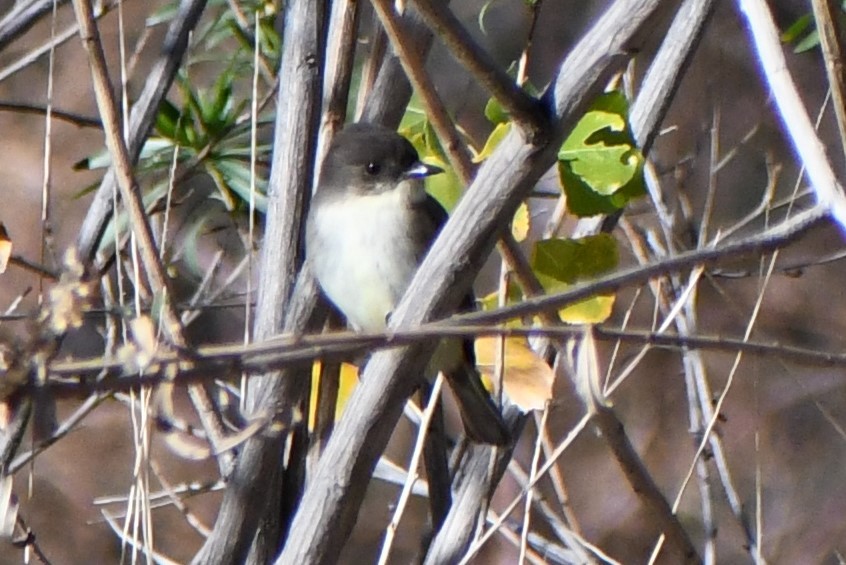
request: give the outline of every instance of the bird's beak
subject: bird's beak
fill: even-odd
[[[444,172],[442,168],[429,164],[418,161],[412,165],[409,169],[406,170],[403,176],[409,179],[415,179],[422,178]]]

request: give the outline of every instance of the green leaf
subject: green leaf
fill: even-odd
[[[232,198],[232,192],[245,204],[249,204],[251,188],[251,174],[249,164],[240,161],[229,159],[215,159],[213,167],[207,167],[219,190],[221,196],[228,209],[233,209],[238,202]],[[255,205],[258,211],[264,213],[267,208],[267,200],[266,193],[267,181],[257,175],[255,181],[256,186]]]
[[[568,200],[568,209],[577,216],[586,216],[611,213],[623,207],[631,199],[645,193],[642,175],[643,158],[636,146],[627,122],[628,104],[622,93],[616,91],[602,94],[578,123],[559,151],[559,176]]]
[[[794,48],[794,53],[802,53],[810,50],[817,47],[820,43],[820,40],[818,30],[814,29],[803,39],[796,44]]]
[[[628,131],[626,119],[627,110],[625,100],[619,92],[605,94],[584,117],[579,121],[571,134],[565,141],[558,155],[559,160],[569,162],[573,172],[582,177],[597,192],[604,195],[611,194],[623,186],[634,177],[642,160]]]
[[[531,228],[531,219],[528,206],[525,202],[521,202],[513,218],[511,227],[512,233],[516,241],[520,242],[524,241],[527,237]]]
[[[449,212],[453,210],[460,198],[463,192],[463,187],[461,181],[452,169],[444,164],[434,159],[427,158],[426,161],[444,168],[444,173],[438,174],[427,178],[426,183],[426,190],[430,194]]]
[[[579,217],[587,217],[602,214],[611,214],[623,208],[631,200],[645,194],[645,188],[641,174],[637,176],[623,188],[610,195],[602,195],[597,192],[578,175],[573,172],[566,162],[558,162],[559,178],[567,198],[567,208],[573,214]]]
[[[232,109],[232,104],[233,82],[234,77],[232,72],[224,72],[218,78],[212,90],[212,100],[205,109],[206,111],[203,116],[204,121],[212,123],[225,123],[229,121],[227,118]]]
[[[582,280],[591,279],[616,267],[619,259],[616,241],[609,234],[600,234],[579,239],[552,239],[539,241],[535,245],[532,258],[532,267],[546,292],[559,292]],[[582,300],[559,311],[560,315],[564,321],[572,323],[597,323],[605,320],[610,315],[614,300],[613,294],[604,294]]]
[[[618,263],[618,253],[616,240],[610,234],[600,234],[577,239],[550,239],[538,241],[534,247],[531,264],[536,274],[544,276],[563,286],[571,285],[581,280],[593,278],[616,267]]]
[[[509,115],[501,105],[495,98],[490,98],[486,104],[484,111],[485,116],[492,124],[500,124],[509,121]]]
[[[780,38],[783,43],[791,43],[796,41],[810,28],[813,21],[812,13],[806,13],[798,18],[782,33]]]
[[[156,137],[152,137],[147,139],[139,155],[139,162],[145,161],[157,158],[161,156],[162,152],[167,152],[169,159],[173,149],[173,144],[170,140]],[[89,157],[78,162],[73,165],[74,170],[88,170],[109,168],[112,164],[111,153],[106,149],[104,149]]]
[[[178,108],[166,99],[162,101],[157,114],[155,126],[156,130],[162,137],[173,140],[176,136],[177,125],[180,119],[181,113]]]

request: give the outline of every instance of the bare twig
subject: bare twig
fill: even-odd
[[[773,249],[783,245],[826,217],[824,210],[813,209],[768,230],[745,239],[711,248],[694,250],[645,265],[614,273],[561,292],[490,311],[454,315],[446,321],[423,325],[418,329],[393,330],[385,334],[352,333],[288,337],[249,345],[211,346],[198,348],[189,355],[194,367],[183,370],[178,379],[188,378],[194,370],[212,371],[215,364],[235,370],[254,371],[300,363],[319,357],[347,356],[361,350],[381,346],[396,346],[434,337],[480,335],[544,335],[566,337],[573,335],[573,328],[503,328],[495,325],[509,320],[531,315],[546,309],[556,310],[593,295],[644,282],[653,277],[743,253]],[[641,334],[597,327],[597,338],[624,339],[663,346],[680,346],[733,350],[742,349],[751,353],[775,353],[802,362],[826,364],[846,363],[846,356],[811,349],[797,348],[775,344],[752,344],[728,338],[681,337],[662,334]],[[51,365],[51,375],[69,378],[75,376],[96,376],[100,370],[106,373],[98,385],[112,386],[125,369],[121,360],[95,359],[83,361],[57,361]],[[158,365],[177,362],[184,353],[166,351],[151,361]],[[153,367],[147,367],[147,374],[154,374]],[[137,386],[136,381],[123,386]],[[213,364],[204,366],[204,360]]]
[[[21,35],[25,33],[29,28],[38,22],[40,18],[53,11],[55,5],[64,5],[68,0],[34,0],[27,2],[17,2],[13,9],[4,16],[0,23],[0,52],[4,49],[12,42]]]
[[[99,119],[51,108],[51,114],[53,118],[64,121],[82,128],[95,128],[100,129],[102,125]],[[16,112],[25,114],[46,115],[47,111],[46,107],[39,105],[25,103],[3,102],[0,105],[0,111]]]
[[[434,4],[431,0],[415,0],[415,4],[428,25],[436,32],[439,39],[445,43],[457,60],[481,82],[503,107],[509,112],[516,123],[526,130],[529,139],[544,135],[549,123],[548,119],[544,114],[544,108],[507,75],[488,53],[473,40],[446,4]]]
[[[841,150],[846,156],[846,90],[846,72],[844,68],[843,51],[846,39],[837,18],[841,11],[840,6],[830,0],[812,0],[813,11],[819,33],[821,47],[826,67],[838,129],[840,134]]]

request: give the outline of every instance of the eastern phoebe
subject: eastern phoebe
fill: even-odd
[[[395,131],[373,124],[355,123],[337,134],[326,155],[307,221],[306,254],[322,290],[356,330],[377,332],[386,330],[388,318],[403,295],[420,263],[448,216],[440,204],[424,190],[424,177],[442,172],[440,168],[422,163],[412,145]],[[472,340],[443,340],[432,359],[429,372],[443,370],[457,400],[468,437],[479,442],[505,445],[510,439],[498,410],[483,386],[475,365]],[[465,301],[464,307],[472,308],[473,298],[471,294]]]

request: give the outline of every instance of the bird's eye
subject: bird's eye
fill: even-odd
[[[369,175],[373,176],[377,175],[380,171],[381,167],[378,163],[374,162],[368,162],[365,167],[366,171]]]

